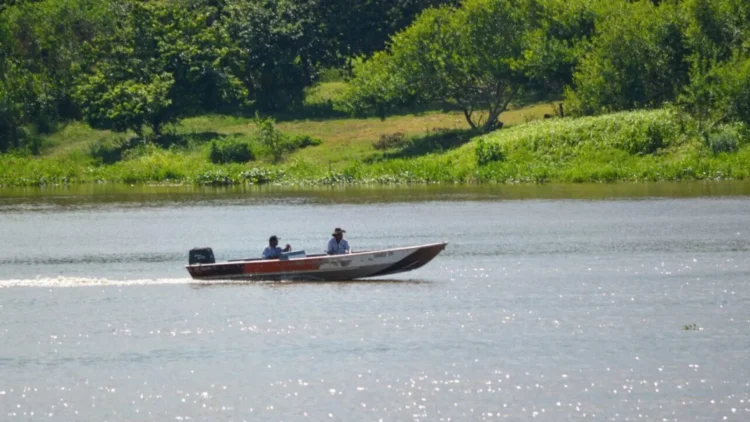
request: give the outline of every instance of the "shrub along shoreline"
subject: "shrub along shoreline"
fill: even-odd
[[[291,150],[277,163],[271,158],[265,161],[235,162],[210,157],[218,154],[217,140],[205,142],[199,147],[172,145],[168,149],[147,143],[126,152],[123,160],[106,165],[81,149],[58,155],[35,157],[0,154],[0,186],[12,187],[91,183],[230,185],[327,185],[350,184],[459,183],[635,182],[659,181],[750,179],[750,145],[747,128],[739,124],[721,126],[708,133],[701,132],[690,118],[676,111],[662,109],[652,111],[623,112],[595,117],[551,119],[533,121],[479,136],[460,131],[449,131],[421,136],[382,138],[352,158],[331,164],[318,158],[329,147],[325,139],[319,144],[310,137],[287,137],[298,143],[297,147],[280,146]],[[238,140],[218,141],[237,146]],[[276,136],[283,136],[271,129],[265,128]]]

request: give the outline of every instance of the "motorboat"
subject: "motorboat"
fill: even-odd
[[[447,242],[443,242],[414,246],[366,251],[358,251],[345,254],[334,255],[320,254],[308,255],[303,251],[283,253],[279,259],[255,259],[231,260],[224,262],[215,262],[212,248],[195,248],[190,251],[189,262],[186,268],[192,278],[200,280],[237,280],[344,281],[389,275],[414,270],[423,266],[429,262],[445,249]]]

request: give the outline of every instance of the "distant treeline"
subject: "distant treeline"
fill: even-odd
[[[266,112],[295,109],[303,100],[303,89],[316,81],[323,68],[354,69],[342,106],[354,113],[375,113],[383,116],[405,107],[439,104],[463,111],[470,126],[486,131],[500,127],[498,117],[511,101],[532,93],[564,95],[567,112],[584,115],[676,104],[707,128],[732,122],[750,122],[750,3],[746,0],[374,0],[14,0],[0,4],[0,152],[15,148],[33,148],[34,133],[52,130],[57,122],[82,119],[95,127],[159,135],[165,126],[187,115],[252,108]]]
[[[383,48],[389,37],[410,24],[424,8],[454,3],[450,0],[119,0],[4,0],[0,6],[0,152],[21,146],[30,139],[30,132],[48,132],[59,120],[84,119],[94,126],[118,130],[131,129],[141,134],[145,127],[158,134],[165,125],[189,114],[231,110],[250,105],[259,110],[269,112],[293,108],[301,102],[304,88],[315,82],[322,68],[345,68],[353,58],[368,55]]]
[[[624,110],[662,107],[670,103],[690,113],[705,130],[734,122],[750,122],[750,0],[659,0],[648,1],[604,0],[464,0],[458,8],[445,6],[428,10],[404,31],[397,34],[387,48],[356,68],[347,96],[347,107],[354,112],[388,114],[401,108],[422,104],[440,104],[463,111],[470,125],[485,132],[501,126],[498,117],[508,104],[525,94],[537,92],[565,95],[566,111],[578,115],[592,115]]]

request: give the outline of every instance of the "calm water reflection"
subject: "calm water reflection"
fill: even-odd
[[[316,190],[221,191],[109,186],[47,193],[0,190],[0,420],[494,420],[748,420],[750,416],[750,200],[747,183],[695,184]],[[275,233],[299,249],[321,251],[333,226],[345,226],[353,247],[362,249],[446,240],[449,248],[425,268],[398,277],[362,283],[197,283],[189,280],[183,267],[189,247],[210,244],[221,259],[258,255],[268,234]],[[103,189],[91,196],[84,189]]]
[[[435,200],[556,199],[591,199],[665,197],[750,196],[750,181],[725,181],[721,182],[643,183],[621,184],[467,185],[431,185],[340,187],[252,187],[248,186],[230,187],[158,186],[110,184],[77,185],[66,187],[30,188],[0,188],[0,212],[10,207],[37,206],[82,206],[113,203],[130,204],[134,206],[160,206],[166,203],[187,203],[192,205],[202,202],[212,203],[217,200],[242,203],[352,203],[415,202]]]

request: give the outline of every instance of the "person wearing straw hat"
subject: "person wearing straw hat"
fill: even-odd
[[[262,255],[263,259],[276,259],[280,257],[282,252],[288,252],[292,250],[291,246],[288,244],[286,244],[284,249],[280,248],[278,245],[279,238],[275,235],[274,235],[269,238],[269,245],[263,250]]]
[[[332,234],[332,238],[328,241],[327,253],[330,255],[346,254],[350,253],[350,247],[347,241],[343,237],[346,231],[340,228],[335,228]]]

